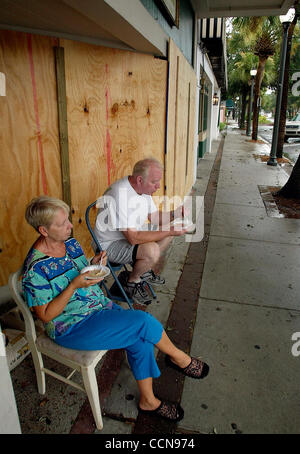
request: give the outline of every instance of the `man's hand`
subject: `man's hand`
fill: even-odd
[[[182,229],[182,225],[178,224],[177,225],[171,226],[170,229],[170,236],[179,236],[184,235],[187,231],[186,229]]]

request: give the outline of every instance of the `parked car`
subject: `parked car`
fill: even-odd
[[[297,113],[293,119],[289,121],[286,122],[285,132],[284,141],[287,142],[289,138],[300,138],[300,113]]]

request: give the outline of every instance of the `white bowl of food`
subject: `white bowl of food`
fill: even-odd
[[[104,278],[110,274],[110,269],[107,267],[103,265],[91,265],[86,267],[85,267],[81,270],[81,274],[89,272],[89,275],[88,275],[84,278],[89,279],[95,279]]]

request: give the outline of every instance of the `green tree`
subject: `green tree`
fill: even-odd
[[[253,106],[253,116],[252,139],[257,141],[258,100],[263,78],[265,73],[265,69],[268,58],[274,55],[278,38],[279,21],[278,17],[240,17],[234,19],[233,24],[245,37],[245,41],[252,48],[253,52],[258,58],[257,73],[255,79]]]
[[[233,28],[227,39],[227,47],[228,53],[227,57],[228,87],[228,97],[235,98],[238,96],[240,97],[240,104],[241,110],[239,122],[239,126],[243,128],[245,124],[245,117],[247,101],[247,96],[249,99],[250,89],[250,69],[257,65],[257,58],[250,50],[250,48],[241,37],[240,33]]]
[[[274,91],[268,94],[264,93],[261,98],[262,100],[261,104],[262,108],[263,109],[267,112],[272,112],[273,116],[274,115],[276,103],[276,94]]]

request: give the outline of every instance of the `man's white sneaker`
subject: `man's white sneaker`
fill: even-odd
[[[155,274],[152,270],[149,270],[141,276],[139,277],[143,280],[141,281],[145,281],[148,283],[152,285],[161,285],[165,283],[165,279],[160,276]]]

